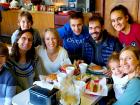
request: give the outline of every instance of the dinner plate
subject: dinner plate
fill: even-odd
[[[102,94],[102,92],[103,90],[96,92],[92,92],[86,89],[85,92],[86,94],[95,95],[101,96]]]
[[[103,65],[102,69],[98,70],[91,69],[90,67],[95,65],[97,64],[91,63],[88,68],[88,69],[91,73],[100,74],[101,74],[106,70],[108,69],[104,66]]]
[[[87,69],[91,71],[91,72],[100,73],[104,72],[106,69],[106,67],[102,67],[102,69],[100,70],[93,70],[90,68]]]

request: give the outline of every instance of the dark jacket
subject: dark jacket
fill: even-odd
[[[112,36],[111,36],[105,29],[102,33],[103,40],[101,42],[97,43],[94,43],[96,42],[92,39],[91,35],[87,40],[86,39],[82,49],[82,58],[85,62],[89,64],[90,62],[91,64],[91,62],[102,66],[106,66],[108,59],[108,58],[112,53],[112,52],[116,51],[118,52],[122,49],[122,45],[119,43],[118,39],[117,39]]]

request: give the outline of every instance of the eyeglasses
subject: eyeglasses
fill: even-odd
[[[94,30],[92,29],[96,30],[100,30],[102,28],[99,26],[95,26],[97,27],[89,27],[89,30]]]

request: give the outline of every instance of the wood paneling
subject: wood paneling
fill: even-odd
[[[139,1],[139,6],[138,15],[137,19],[138,17],[138,23],[140,23],[140,0]]]
[[[18,27],[17,19],[18,13],[19,12],[11,11],[13,12],[5,11],[0,12],[2,13],[2,17],[1,28],[1,34],[4,35],[11,35]]]
[[[32,13],[34,23],[33,26],[34,27],[39,30],[40,34],[42,35],[42,34],[46,28],[54,28],[55,27],[54,20],[54,13],[40,12],[32,12],[31,15]]]
[[[104,4],[105,0],[95,0],[96,6],[95,7],[95,11],[96,13],[100,13],[102,17],[103,15],[104,17]]]
[[[18,27],[18,22],[17,20],[18,14],[20,11],[11,10],[9,11],[2,11],[2,19],[3,17],[1,24],[1,34],[4,35],[11,35]],[[52,29],[54,26],[54,13],[42,12],[31,12],[31,13],[33,17],[33,21],[34,21],[33,27],[39,30],[39,31],[42,36],[43,31],[47,28],[51,27]]]

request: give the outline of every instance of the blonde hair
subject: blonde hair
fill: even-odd
[[[113,61],[115,61],[119,62],[119,53],[118,52],[114,52],[110,55],[112,56],[109,56],[108,61],[108,66],[109,68],[109,63]]]
[[[129,51],[133,52],[136,58],[140,61],[140,49],[138,47],[134,46],[128,46],[124,48],[123,48],[120,53],[121,54],[123,52],[128,50]]]
[[[57,32],[56,28],[47,28],[46,30],[45,28],[44,34],[42,38],[42,42],[44,43],[42,43],[45,49],[46,45],[45,44],[45,34],[46,32],[50,32],[54,34],[54,35],[57,39],[57,43],[58,45],[56,46],[59,46],[59,43],[60,39],[58,31]]]
[[[138,65],[136,67],[135,71],[139,73],[140,69],[140,49],[138,47],[134,46],[128,46],[124,48],[123,48],[120,53],[120,56],[122,52],[127,51],[131,51],[135,56],[138,61]]]

